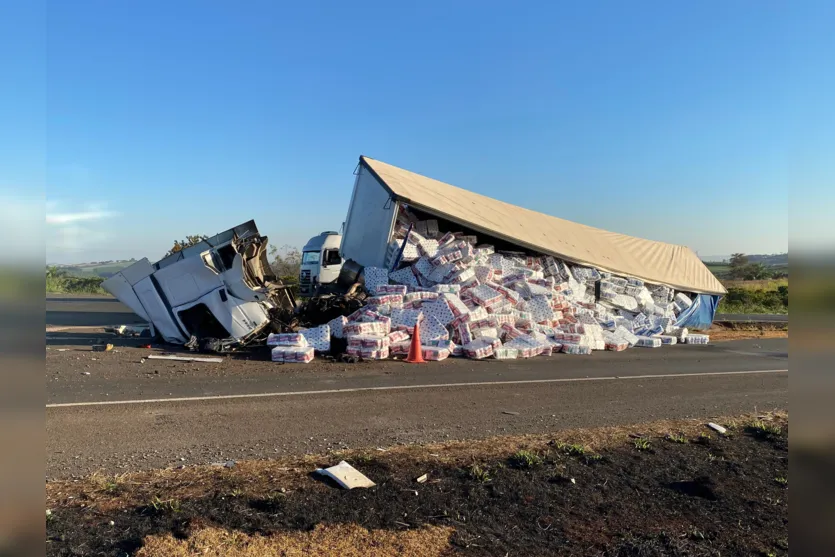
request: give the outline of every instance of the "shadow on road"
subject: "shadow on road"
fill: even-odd
[[[104,333],[78,332],[59,332],[48,333],[46,337],[46,346],[83,346],[88,347],[94,344],[112,344],[116,347],[136,347],[151,343],[151,338],[133,337],[117,337],[113,335]]]

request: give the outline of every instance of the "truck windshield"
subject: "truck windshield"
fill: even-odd
[[[302,264],[318,264],[320,260],[320,252],[316,251],[303,252]]]

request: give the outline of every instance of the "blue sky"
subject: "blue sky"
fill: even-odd
[[[0,192],[33,191],[46,200],[46,257],[51,263],[162,255],[175,238],[195,233],[212,234],[253,217],[273,243],[299,246],[322,230],[337,229],[345,218],[358,156],[363,154],[487,195],[597,227],[690,246],[703,255],[784,251],[788,248],[789,188],[812,188],[818,198],[832,206],[833,135],[831,66],[835,43],[823,26],[835,16],[833,8],[782,2],[666,2],[526,3],[524,8],[504,2],[376,2],[78,1],[4,7],[17,17],[0,18],[0,43],[13,87],[0,87]],[[818,208],[819,222],[793,224],[793,238],[833,232],[832,219]]]

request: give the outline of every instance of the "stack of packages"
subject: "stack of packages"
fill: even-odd
[[[291,363],[307,363],[313,360],[315,350],[314,346],[310,346],[302,333],[281,333],[279,334],[270,334],[267,339],[267,345],[273,347],[271,351],[272,361],[276,362]]]
[[[390,273],[381,268],[365,268],[366,288],[375,295],[370,302],[379,313],[391,317],[393,330],[412,334],[414,323],[421,320],[421,334],[425,359],[438,359],[459,354],[476,359],[491,357],[501,359],[526,358],[560,351],[570,354],[589,354],[594,350],[623,350],[634,347],[656,347],[687,341],[688,331],[675,328],[676,317],[692,305],[691,296],[662,285],[649,285],[638,279],[621,277],[589,267],[572,265],[550,256],[533,257],[517,252],[497,252],[491,245],[478,245],[477,237],[453,232],[442,233],[436,220],[419,220],[401,207],[388,252],[387,265],[392,265],[399,254],[398,269]],[[399,344],[395,354],[409,352],[405,338]],[[698,335],[690,343],[708,343],[707,335]],[[600,281],[600,300],[595,300],[595,284]]]
[[[492,245],[478,245],[476,236],[452,232],[440,233],[437,220],[420,221],[401,206],[392,242],[388,245],[386,266],[391,269],[397,259],[397,269],[390,273],[386,268],[366,267],[364,271],[367,305],[350,316],[336,318],[324,326],[329,336],[347,339],[347,353],[365,359],[379,359],[408,354],[415,326],[419,323],[423,357],[427,360],[443,360],[450,356],[505,359],[527,358],[559,352],[586,356],[594,350],[619,351],[634,347],[654,347],[685,342],[707,344],[707,335],[690,335],[686,329],[675,327],[676,317],[692,305],[690,296],[665,286],[644,284],[641,280],[616,276],[590,267],[572,265],[550,256],[533,257],[519,252],[497,252]],[[306,335],[324,345],[323,326]],[[600,282],[600,299],[595,299],[595,285]]]

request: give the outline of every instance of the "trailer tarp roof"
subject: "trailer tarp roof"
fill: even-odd
[[[725,294],[726,290],[692,250],[687,247],[628,236],[576,223],[510,204],[435,180],[361,155],[360,160],[395,197],[418,208],[472,229],[514,243],[531,250],[559,257],[577,264],[586,265],[695,293]]]

